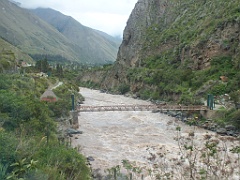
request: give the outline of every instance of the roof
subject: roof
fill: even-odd
[[[48,97],[58,98],[57,97],[52,90],[48,89],[41,95],[40,99]]]

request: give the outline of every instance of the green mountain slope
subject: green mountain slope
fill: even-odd
[[[28,63],[33,64],[33,59],[27,54],[23,52],[19,49],[11,44],[7,42],[1,38],[0,39],[0,54],[3,51],[10,51],[14,53],[15,58],[17,61],[22,60]]]
[[[18,6],[6,0],[0,1],[0,6],[3,8],[0,12],[0,37],[22,50],[26,53],[32,55],[40,54],[56,56],[57,55],[64,56],[66,59],[73,60],[79,59],[76,53],[71,49],[72,43],[65,37],[51,26],[34,15],[26,10],[18,7]]]
[[[55,22],[58,24],[50,24],[37,16],[31,11],[21,8],[15,4],[10,2],[7,0],[1,0],[0,5],[1,9],[0,14],[0,37],[9,43],[20,49],[25,53],[28,54],[35,59],[42,59],[46,57],[50,60],[59,61],[73,61],[88,64],[103,64],[115,61],[117,54],[118,47],[120,42],[116,43],[115,41],[110,39],[94,30],[83,26],[75,20],[73,18],[65,16],[60,13],[53,10],[49,10],[50,14],[46,13],[49,18],[49,22]]]
[[[95,62],[107,63],[115,61],[118,49],[120,42],[119,40],[108,35],[102,32],[84,26],[70,16],[66,16],[57,11],[51,9],[47,9],[39,8],[31,11],[35,13],[35,14],[50,24],[66,37],[72,42],[74,43],[74,48],[80,50],[78,55],[82,58],[94,63]]]

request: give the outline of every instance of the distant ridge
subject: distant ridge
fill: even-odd
[[[91,60],[91,62],[97,62],[99,61],[105,63],[110,63],[116,60],[117,52],[121,42],[118,38],[114,38],[107,34],[97,30],[92,29],[83,25],[71,17],[64,15],[58,11],[48,8],[38,8],[31,11],[42,19],[49,23],[72,42],[74,43],[75,48],[79,50],[79,55],[82,59]]]
[[[0,3],[1,8],[0,15],[0,37],[9,43],[18,48],[35,59],[37,57],[47,57],[55,61],[61,60],[62,61],[73,61],[86,64],[104,64],[114,62],[116,59],[118,47],[120,42],[102,35],[97,31],[82,25],[71,17],[63,15],[59,12],[49,9],[38,9],[37,13],[33,11],[21,8],[14,1],[13,3],[7,0],[1,0]],[[52,16],[47,16],[51,19],[39,18],[36,14],[40,16],[41,12],[46,13],[52,13]],[[56,21],[57,24],[52,24],[52,20]]]

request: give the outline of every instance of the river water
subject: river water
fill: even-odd
[[[189,161],[181,160],[181,157],[185,157],[188,152],[182,152],[178,142],[180,142],[177,137],[185,137],[183,141],[187,144],[193,142],[190,134],[194,134],[194,147],[201,146],[206,138],[206,134],[212,137],[218,137],[215,133],[199,128],[194,127],[187,125],[176,119],[167,115],[159,113],[153,113],[149,111],[109,111],[105,112],[81,112],[79,115],[79,129],[84,134],[73,136],[72,143],[74,147],[80,147],[80,152],[87,157],[91,157],[95,160],[91,162],[91,166],[95,171],[97,168],[102,175],[106,169],[109,169],[117,165],[122,165],[122,160],[127,160],[134,164],[137,167],[143,168],[143,171],[139,174],[135,174],[135,179],[140,179],[140,174],[145,179],[155,179],[155,177],[149,174],[160,173],[164,178],[164,173],[170,173],[179,174],[184,173],[184,166],[187,170],[188,164],[192,157],[188,156]],[[151,104],[150,102],[131,98],[120,95],[113,95],[99,92],[98,90],[93,90],[85,88],[80,88],[80,92],[85,98],[84,105],[125,105],[139,104],[144,105]],[[228,136],[229,140],[222,140],[230,146],[235,142]],[[170,179],[182,179],[181,175],[176,175]],[[177,126],[181,128],[181,135],[178,136]],[[227,177],[229,179],[235,179],[233,175],[231,178]],[[201,153],[201,149],[197,154]]]

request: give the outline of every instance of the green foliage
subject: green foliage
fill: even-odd
[[[191,94],[183,93],[180,98],[179,103],[185,105],[194,104],[194,98]]]
[[[143,67],[137,68],[132,68],[128,70],[127,77],[130,82],[136,83],[143,82],[147,87],[139,91],[141,98],[146,99],[150,98],[157,99],[163,99],[167,100],[169,97],[177,95],[180,97],[178,102],[185,104],[199,104],[200,102],[196,100],[197,96],[193,98],[194,94],[198,91],[200,87],[204,87],[205,83],[214,80],[216,83],[209,88],[205,90],[204,94],[210,93],[216,95],[220,95],[231,92],[240,88],[240,84],[238,80],[240,74],[238,70],[234,65],[231,57],[226,56],[222,56],[216,57],[211,61],[211,65],[209,69],[198,71],[194,71],[189,68],[184,64],[181,64],[177,61],[173,61],[172,58],[177,60],[177,55],[174,57],[172,54],[169,59],[169,53],[174,54],[174,52],[169,51],[160,55],[146,58],[142,63]],[[226,76],[229,80],[226,82],[220,82],[220,76]],[[152,86],[154,86],[156,90],[152,90]]]
[[[28,127],[29,133],[36,133],[40,132],[47,126],[48,126],[52,128],[54,127],[53,123],[49,120],[48,110],[46,106],[38,100],[29,100],[29,98],[19,96],[13,93],[4,91],[5,90],[0,90],[0,102],[1,100],[0,108],[1,110],[0,115],[3,114],[7,115],[8,118],[5,119],[3,123],[3,127],[10,130],[11,129],[19,128],[21,124],[27,127]],[[30,129],[34,128],[35,130],[34,132]]]
[[[65,84],[56,88],[56,93],[60,96],[61,100],[55,104],[40,102],[40,96],[44,91],[48,85],[48,80],[44,78],[37,78],[35,79],[28,75],[23,76],[15,74],[10,75],[0,74],[0,82],[2,82],[0,86],[0,171],[0,179],[23,179],[30,180],[35,179],[39,180],[54,179],[58,180],[73,179],[85,180],[90,179],[90,172],[85,162],[86,162],[85,158],[76,151],[68,146],[59,144],[56,132],[56,125],[54,119],[63,115],[67,115],[70,109],[69,106],[71,100],[70,95],[71,93],[75,93],[77,100],[82,97],[78,95],[79,87],[73,84]],[[50,83],[54,83],[52,79]]]
[[[57,63],[56,70],[56,76],[59,77],[63,77],[63,69],[62,65],[58,64]]]
[[[227,91],[226,92],[226,87],[227,85],[223,83],[216,85],[211,88],[210,93],[213,94],[217,96],[218,95],[222,95],[226,93]]]
[[[31,160],[30,162],[26,162],[26,158],[20,160],[19,161],[14,163],[9,166],[14,168],[13,169],[12,174],[7,177],[7,179],[12,179],[17,178],[15,179],[21,178],[29,171],[31,171],[35,169],[36,169],[36,165],[37,161]]]
[[[130,86],[126,84],[122,84],[118,87],[118,91],[122,94],[124,94],[130,91]]]
[[[229,94],[231,99],[232,99],[235,105],[237,105],[237,104],[240,100],[240,91],[234,91]]]
[[[189,93],[193,94],[207,82],[210,80],[219,80],[219,76],[226,76],[230,80],[225,85],[219,84],[207,90],[203,93],[212,93],[218,95],[228,93],[240,87],[239,80],[239,61],[237,48],[239,47],[238,43],[235,43],[231,36],[221,39],[219,43],[222,49],[228,49],[221,54],[211,57],[210,62],[210,67],[203,70],[198,70],[196,66],[196,62],[193,58],[192,55],[198,56],[203,55],[203,60],[198,61],[204,61],[204,53],[197,49],[201,49],[209,43],[209,39],[214,39],[214,33],[227,27],[230,22],[234,24],[238,19],[239,10],[237,1],[232,1],[229,4],[222,0],[218,1],[192,1],[188,0],[184,2],[173,0],[167,3],[169,8],[165,9],[164,13],[156,19],[154,19],[154,14],[151,20],[151,26],[147,27],[145,38],[142,38],[144,45],[143,55],[146,51],[147,56],[142,55],[139,67],[129,69],[127,75],[128,80],[132,83],[137,83],[146,85],[144,91],[151,91],[151,94],[140,92],[145,97],[153,97],[166,100],[176,96],[181,97],[181,101],[191,101],[184,95]],[[151,11],[155,12],[157,4],[153,3]],[[151,90],[157,88],[157,92]],[[190,52],[191,55],[185,55]]]
[[[16,59],[14,53],[10,50],[4,50],[0,51],[0,73],[6,72],[9,71],[15,71],[16,67],[15,69],[16,63]]]
[[[231,57],[221,56],[220,57],[216,57],[211,60],[211,68],[208,72],[210,73],[208,75],[212,76],[216,78],[219,78],[221,76],[226,76],[230,78],[232,78],[236,72],[237,71],[233,69],[235,68],[234,67],[233,64],[232,59]],[[234,70],[234,71],[228,71],[230,70]]]
[[[50,67],[48,62],[46,58],[43,60],[38,60],[35,65],[36,69],[37,69],[41,72],[47,73],[48,72]]]
[[[237,111],[234,111],[228,115],[227,116],[226,118],[231,122],[232,122],[235,127],[239,129],[240,129],[240,110],[235,110]]]
[[[0,179],[6,179],[7,177],[7,170],[8,166],[6,165],[4,165],[0,163]]]
[[[151,96],[151,91],[149,90],[140,90],[139,95],[141,99],[146,100],[150,98]]]
[[[69,115],[69,110],[70,112],[72,104],[71,95],[73,94],[75,98],[74,97],[75,101],[74,104],[78,104],[76,103],[80,101],[83,101],[83,97],[79,94],[79,87],[74,84],[64,84],[58,87],[53,90],[55,94],[59,97],[58,101],[53,103],[52,102],[48,103],[47,103],[49,107],[52,111],[53,112],[52,116],[57,117],[65,117]]]
[[[90,179],[89,175],[89,171],[88,167],[82,165],[86,163],[86,159],[75,150],[73,149],[66,149],[66,147],[62,145],[50,144],[49,146],[45,146],[39,149],[39,151],[33,156],[37,159],[39,159],[39,163],[46,172],[52,169],[53,171],[54,169],[59,173],[56,177],[56,174],[49,174],[50,179],[56,179],[61,177],[63,179],[74,179],[74,176],[78,177],[79,180],[86,180]],[[63,176],[59,175],[63,174]]]
[[[7,165],[12,163],[16,157],[17,156],[16,151],[16,150],[18,143],[17,139],[16,139],[12,133],[5,132],[3,129],[0,129],[0,153],[1,155],[0,160],[0,164],[3,166],[7,166]]]

